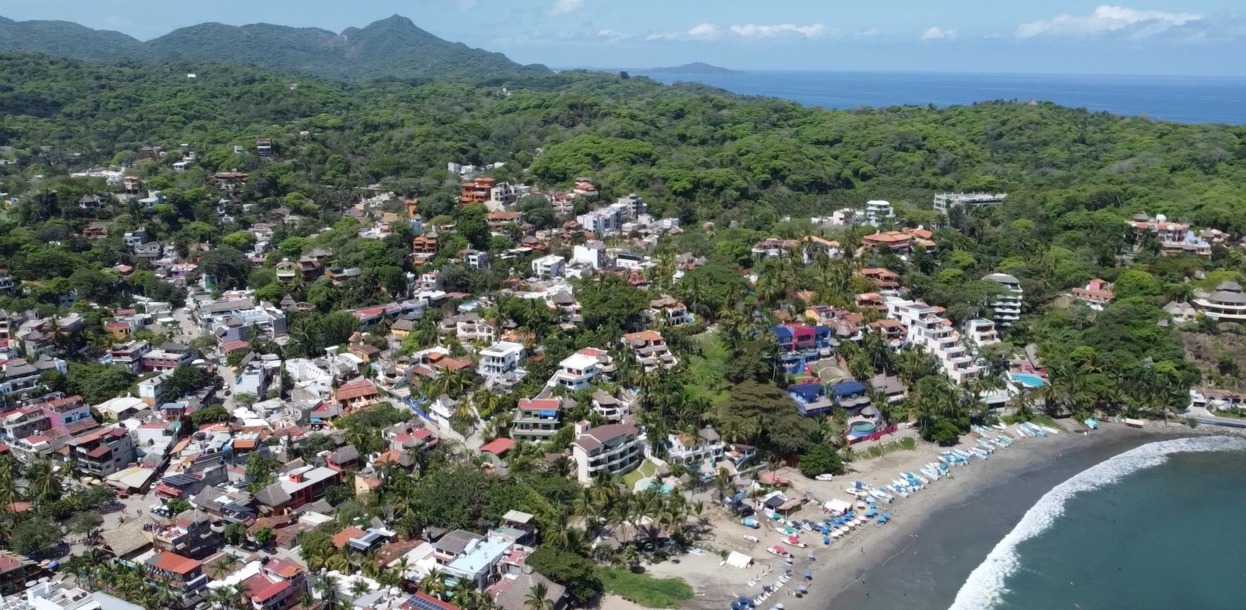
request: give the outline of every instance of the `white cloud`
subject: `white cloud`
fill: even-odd
[[[956,38],[957,34],[956,30],[945,30],[937,26],[932,26],[923,32],[920,37],[920,40],[924,41],[939,40],[951,40]]]
[[[807,37],[815,37],[821,35],[826,29],[824,25],[820,23],[801,26],[789,23],[774,25],[760,25],[754,24],[734,25],[729,28],[732,33],[744,38],[771,38],[786,35],[797,35]]]
[[[546,12],[551,15],[561,15],[571,13],[577,11],[583,7],[583,0],[555,0],[548,8]]]
[[[1090,15],[1078,16],[1067,14],[1060,14],[1050,19],[1026,23],[1019,26],[1015,33],[1016,37],[1024,39],[1042,36],[1082,36],[1118,32],[1127,32],[1136,37],[1145,37],[1188,24],[1192,24],[1203,19],[1202,15],[1184,12],[1180,13],[1151,10],[1138,10],[1120,6],[1100,5]]]
[[[711,23],[702,23],[682,32],[655,32],[646,36],[646,40],[715,40],[728,37],[740,39],[767,39],[787,36],[811,38],[820,36],[829,31],[823,24],[817,23],[806,25],[798,25],[789,23],[772,25],[746,24],[732,25],[724,28]]]
[[[709,39],[716,38],[720,35],[720,31],[717,26],[709,23],[701,23],[689,29],[686,33],[688,37],[696,39]]]

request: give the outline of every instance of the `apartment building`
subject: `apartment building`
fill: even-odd
[[[867,202],[862,212],[862,224],[865,224],[876,227],[881,226],[895,219],[895,214],[891,204],[887,201],[883,200],[872,200]]]
[[[577,479],[584,485],[592,483],[595,477],[604,474],[610,476],[620,476],[634,470],[644,458],[646,441],[638,426],[620,423],[589,428],[588,422],[578,422],[576,426],[576,438],[572,445],[572,456],[577,466]]]
[[[933,201],[933,209],[938,212],[946,214],[953,208],[959,207],[973,209],[997,206],[1003,203],[1007,197],[1007,193],[988,193],[974,192],[972,193],[944,193],[935,195]]]
[[[500,377],[509,373],[513,373],[520,369],[520,365],[526,356],[526,351],[523,345],[508,341],[499,341],[482,350],[479,354],[478,374],[483,377]]]
[[[127,430],[121,427],[112,427],[104,429],[98,429],[79,437],[74,438],[67,443],[70,449],[69,457],[77,471],[89,476],[102,478],[122,470],[138,460],[133,441]]]
[[[1208,318],[1219,321],[1241,321],[1246,320],[1246,297],[1239,283],[1232,281],[1221,282],[1211,293],[1197,292],[1193,300],[1195,308]]]
[[[171,552],[166,551],[157,554],[147,560],[145,565],[148,577],[152,582],[169,587],[176,596],[177,600],[173,605],[178,608],[192,608],[201,601],[209,579],[203,570],[202,562]]]
[[[574,392],[586,389],[602,375],[615,371],[613,361],[606,351],[594,348],[585,348],[562,360],[559,364],[559,368],[550,379],[547,385],[553,387],[562,387]]]
[[[993,318],[998,326],[1005,329],[1016,323],[1020,318],[1023,302],[1023,291],[1019,280],[1013,276],[1002,273],[987,274],[983,279],[997,283],[1001,286],[1002,290],[990,298],[989,306],[993,313]]]
[[[623,344],[630,348],[638,362],[642,365],[647,373],[660,368],[667,369],[675,367],[678,361],[670,351],[663,336],[658,332],[651,330],[627,334],[622,338]]]
[[[944,317],[942,308],[933,307],[919,301],[912,301],[896,297],[887,297],[888,318],[899,321],[907,328],[910,345],[919,346],[935,356],[939,361],[942,372],[958,384],[980,375],[981,368],[963,343],[960,333],[953,328],[951,321]]]
[[[562,400],[558,398],[552,398],[521,399],[512,422],[511,437],[518,441],[543,442],[555,435],[562,425]]]

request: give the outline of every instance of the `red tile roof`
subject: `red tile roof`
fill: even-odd
[[[257,574],[243,581],[242,585],[246,588],[248,595],[252,601],[261,605],[280,594],[293,585],[285,580],[273,580],[262,574]]]
[[[162,552],[155,557],[155,561],[149,564],[154,568],[181,575],[185,575],[200,567],[202,562],[170,552]]]
[[[480,452],[489,453],[499,456],[504,454],[515,446],[515,441],[508,438],[498,438],[481,447]]]

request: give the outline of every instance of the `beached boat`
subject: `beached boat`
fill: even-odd
[[[936,468],[933,468],[930,464],[926,464],[921,467],[921,472],[932,481],[937,481],[942,477],[942,473]]]
[[[884,491],[877,489],[873,489],[869,491],[870,496],[879,500],[885,503],[891,503],[894,499],[894,497]]]
[[[759,538],[748,534],[744,534],[743,537],[746,540],[750,542],[755,543],[759,542]]]
[[[741,522],[743,525],[752,529],[759,529],[760,525],[759,521],[751,517],[742,519]]]
[[[774,546],[766,548],[766,552],[776,556],[785,557],[789,556],[789,554],[783,546],[778,545],[774,545]]]

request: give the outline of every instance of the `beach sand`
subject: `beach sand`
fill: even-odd
[[[906,588],[922,595],[923,603],[908,607],[946,608],[966,575],[965,564],[970,571],[1033,503],[1052,487],[1088,467],[1134,447],[1163,438],[1214,432],[1173,425],[1138,430],[1107,423],[1104,429],[1084,435],[1079,429],[1043,438],[1020,438],[1010,447],[996,450],[987,460],[974,460],[970,465],[951,469],[953,477],[934,482],[918,492],[879,508],[893,514],[893,522],[880,527],[870,523],[825,547],[820,534],[806,532],[801,538],[810,548],[789,548],[784,537],[768,523],[758,530],[747,529],[735,519],[720,517],[713,522],[713,534],[702,543],[705,553],[645,567],[654,577],[678,576],[692,585],[697,594],[685,607],[727,610],[735,598],[759,596],[763,584],[774,584],[787,567],[783,559],[766,553],[766,548],[781,543],[794,555],[792,579],[757,607],[765,610],[780,602],[788,610],[823,610],[830,607],[885,607],[878,598],[907,596]],[[842,490],[856,479],[871,484],[886,484],[903,471],[919,472],[922,464],[934,461],[944,448],[922,443],[914,451],[898,451],[877,459],[852,461],[849,472],[829,483],[810,480],[793,471],[783,473],[792,483],[789,495],[811,493],[822,502],[829,499],[854,500]],[[743,570],[725,565],[719,552],[735,550],[750,555],[756,562]],[[609,595],[602,606],[608,610],[635,610],[635,606]],[[822,519],[820,507],[809,503],[794,518]],[[942,529],[952,513],[962,521],[954,535]],[[798,585],[808,582],[809,594],[800,599],[792,595]],[[744,539],[745,534],[758,537],[757,544]],[[1003,505],[983,499],[1004,498]],[[812,581],[804,580],[805,571],[812,572]],[[937,563],[944,572],[927,567]]]

